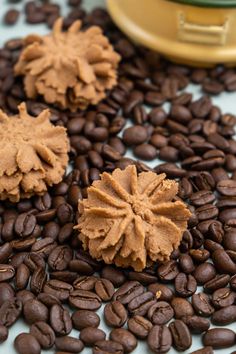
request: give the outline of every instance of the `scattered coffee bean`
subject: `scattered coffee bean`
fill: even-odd
[[[232,330],[223,328],[213,328],[215,329],[210,329],[204,334],[203,339],[203,344],[206,346],[210,346],[214,348],[214,349],[227,348],[233,346],[235,342],[235,334]]]

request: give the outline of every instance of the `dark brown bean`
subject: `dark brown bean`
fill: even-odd
[[[233,346],[235,342],[235,334],[232,330],[228,329],[220,328],[213,328],[215,329],[210,329],[204,334],[203,339],[203,344],[206,346],[211,346],[215,349],[226,348]]]

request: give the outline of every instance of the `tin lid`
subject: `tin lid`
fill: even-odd
[[[232,8],[236,7],[236,0],[169,0],[173,2],[182,3],[188,5],[204,7],[227,8]]]

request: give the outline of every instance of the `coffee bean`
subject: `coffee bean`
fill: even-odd
[[[158,277],[163,281],[167,282],[172,280],[175,279],[175,278],[179,272],[177,262],[173,260],[171,260],[158,267],[157,272]]]
[[[181,269],[184,273],[189,274],[193,272],[195,268],[193,261],[190,255],[186,254],[181,254],[179,257],[179,264]],[[178,277],[179,273],[177,276]]]
[[[150,331],[147,339],[148,347],[155,353],[165,353],[169,351],[171,347],[172,343],[172,338],[171,333],[167,326],[163,326],[155,325]]]
[[[93,348],[93,354],[104,354],[108,353],[115,354],[123,354],[124,352],[123,346],[119,343],[111,340],[102,340],[104,341],[99,341],[96,343],[95,344]]]
[[[152,160],[156,157],[157,153],[156,148],[151,145],[152,144],[145,143],[136,146],[133,151],[135,156],[139,158],[147,161],[151,161]]]
[[[136,315],[134,316],[128,320],[128,323],[127,323],[129,331],[131,332],[137,337],[141,339],[145,339],[150,331],[152,327],[152,323],[142,316]]]
[[[180,319],[188,326],[188,327],[190,331],[194,334],[200,334],[206,331],[210,328],[210,322],[208,319],[198,316],[194,315],[192,316],[185,316]],[[214,314],[213,315],[214,317]]]
[[[48,258],[48,263],[52,270],[58,271],[66,269],[67,265],[68,265],[72,258],[73,253],[71,248],[65,245],[61,246],[57,246],[57,247],[53,249]]]
[[[46,323],[41,321],[37,322],[35,322],[30,328],[30,334],[34,336],[37,340],[42,348],[47,349],[51,348],[54,344],[55,340],[55,336],[54,332],[50,326]]]
[[[0,308],[4,303],[6,301],[14,299],[15,293],[12,286],[10,284],[3,282],[1,283],[0,284]]]
[[[36,217],[32,214],[22,213],[24,214],[20,214],[16,219],[14,228],[17,235],[22,238],[30,236],[33,232],[37,222],[36,221]]]
[[[146,128],[142,126],[137,126],[139,125],[125,129],[125,130],[123,134],[123,140],[126,145],[138,145],[143,143],[147,140],[148,136]]]
[[[121,302],[124,305],[128,304],[132,299],[141,294],[144,292],[144,288],[139,282],[135,281],[129,281],[125,283],[114,293],[113,298],[113,300],[117,300]]]
[[[171,304],[172,307],[174,311],[175,317],[177,319],[181,319],[181,317],[191,315],[191,316],[194,315],[194,310],[190,302],[183,298],[177,297],[176,297],[172,299]]]
[[[29,279],[30,275],[30,271],[28,267],[23,263],[17,268],[16,272],[15,281],[16,290],[21,290],[27,287],[27,286]]]
[[[161,301],[165,301],[168,302],[172,300],[174,296],[174,293],[172,289],[165,285],[157,283],[155,283],[148,286],[148,291],[150,291],[155,295],[157,299]]]
[[[133,351],[136,347],[137,345],[137,341],[134,335],[129,331],[123,328],[116,328],[111,331],[109,336],[110,340],[112,340],[122,345],[124,349],[124,353],[129,353]]]
[[[213,294],[212,295],[212,302],[215,308],[220,308],[232,305],[234,302],[236,298],[236,294],[233,292],[228,288],[221,288],[216,290],[215,290]]]
[[[211,263],[205,262],[196,267],[194,272],[194,276],[198,284],[203,284],[209,281],[215,277],[216,275],[216,271],[214,267]]]
[[[100,318],[99,317],[95,312],[87,310],[80,310],[73,312],[71,319],[72,319],[73,327],[78,330],[82,330],[83,328],[90,327],[98,327],[100,322]]]
[[[192,338],[188,328],[184,322],[180,320],[176,320],[172,322],[171,322],[169,326],[170,331],[172,335],[173,342],[173,346],[179,351],[183,351],[188,349],[192,344]]]
[[[113,284],[107,279],[100,279],[95,282],[95,290],[96,294],[100,297],[102,301],[107,301],[111,299],[115,291]]]
[[[210,191],[206,190],[202,190],[192,194],[190,198],[190,202],[195,206],[203,206],[206,204],[207,204],[211,203],[215,201],[215,195]]]
[[[64,336],[62,337],[57,337],[55,341],[55,346],[57,350],[62,351],[73,353],[78,353],[82,351],[84,347],[84,345],[82,341],[80,339],[74,338],[70,336]]]
[[[101,275],[102,277],[111,281],[115,287],[119,287],[120,286],[124,283],[126,279],[124,273],[119,270],[118,269],[113,267],[109,265],[105,265],[101,271]]]
[[[228,329],[218,328],[213,328],[215,329],[210,329],[204,334],[203,339],[203,344],[206,346],[211,346],[215,349],[226,348],[233,346],[235,342],[235,334],[232,330]]]
[[[23,311],[24,317],[27,323],[32,324],[39,321],[47,322],[49,313],[47,308],[44,304],[39,301],[35,299],[33,299],[26,302],[23,307]]]
[[[59,305],[55,304],[56,305],[53,305],[50,311],[50,323],[56,335],[61,336],[62,336],[66,335],[70,333],[72,329],[72,324],[69,312],[65,309],[63,308]]]
[[[150,307],[152,307],[156,302],[156,300],[152,292],[145,292],[142,294],[137,296],[130,301],[128,305],[128,309],[131,314],[136,315],[144,316],[146,314]]]
[[[118,301],[113,301],[105,306],[104,309],[104,318],[107,325],[113,327],[122,327],[127,320],[127,312],[124,306]]]
[[[47,281],[43,289],[46,294],[54,295],[57,298],[61,301],[63,302],[67,300],[69,297],[70,292],[73,290],[73,287],[69,284],[62,281],[52,279],[54,280]]]
[[[87,310],[97,310],[101,305],[101,298],[96,294],[90,291],[82,290],[75,290],[70,292],[69,299],[69,304],[74,307],[78,309]]]
[[[204,293],[197,293],[199,294],[194,294],[192,297],[192,304],[197,314],[201,315],[199,316],[207,317],[211,315],[215,311],[213,307],[211,306],[210,299],[208,295]]]
[[[230,276],[226,274],[221,274],[223,275],[217,275],[209,281],[204,284],[204,290],[208,292],[212,292],[220,288],[225,286],[229,283],[230,279]]]
[[[0,344],[7,340],[8,336],[8,331],[7,327],[6,327],[2,325],[0,325]]]
[[[217,185],[217,189],[222,195],[227,196],[236,196],[236,181],[227,179],[228,180],[223,180],[218,182]]]
[[[106,335],[105,332],[100,329],[93,327],[86,327],[80,331],[80,340],[87,346],[93,346],[96,342],[100,341],[105,340]]]
[[[211,318],[212,323],[218,326],[224,326],[232,323],[236,321],[236,307],[235,305],[231,305],[222,308],[214,312]]]
[[[13,299],[5,301],[0,308],[0,325],[4,325],[5,327],[9,327],[15,323],[20,316],[22,311],[22,303],[20,299],[14,298]]]
[[[187,275],[184,273],[180,273],[176,276],[175,281],[175,290],[178,295],[182,297],[188,297],[194,294],[197,288],[197,283],[195,279],[192,275]]]
[[[128,274],[128,278],[131,280],[135,280],[139,281],[142,285],[146,286],[150,284],[155,283],[157,281],[157,277],[152,274],[150,274],[146,272],[140,272],[130,271]]]
[[[212,257],[213,262],[217,269],[220,273],[224,273],[235,274],[236,272],[236,265],[231,259],[226,252],[222,249],[218,249],[213,252]]]
[[[5,264],[0,264],[0,282],[5,282],[3,281],[9,280],[13,278],[15,274],[15,270],[11,265]]]
[[[0,245],[0,264],[3,263],[5,263],[8,259],[9,255],[10,256],[12,252],[12,247],[10,243],[8,242],[4,243],[1,247]]]
[[[158,302],[150,307],[148,311],[148,319],[155,325],[163,325],[165,324],[174,317],[174,311],[172,307],[167,302],[163,301],[158,301]]]
[[[36,338],[32,335],[27,333],[21,333],[23,334],[19,334],[15,339],[14,344],[16,351],[20,354],[40,354],[41,352],[41,348],[39,343]]]

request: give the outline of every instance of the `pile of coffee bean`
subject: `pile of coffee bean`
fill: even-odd
[[[213,353],[213,349],[234,347],[236,343],[236,333],[225,326],[236,322],[236,142],[233,137],[236,118],[233,114],[226,114],[213,104],[210,97],[204,95],[195,102],[187,90],[189,82],[199,83],[214,94],[213,86],[230,91],[235,89],[235,69],[228,69],[222,66],[207,70],[173,64],[146,49],[133,45],[114,25],[104,9],[95,9],[90,13],[83,12],[84,26],[97,24],[102,26],[105,33],[122,57],[119,72],[118,84],[101,103],[82,112],[71,113],[46,104],[41,99],[27,100],[24,93],[22,79],[13,77],[13,69],[22,49],[22,39],[11,39],[0,50],[0,107],[10,114],[16,113],[18,104],[25,100],[30,113],[36,117],[44,108],[51,108],[51,123],[67,127],[71,145],[70,156],[71,171],[64,177],[62,182],[52,188],[42,197],[34,197],[15,204],[6,201],[0,203],[0,343],[7,339],[9,329],[21,316],[29,326],[29,333],[21,333],[15,340],[16,351],[20,354],[38,354],[43,349],[54,348],[56,352],[78,353],[85,347],[92,347],[93,354],[114,353],[130,353],[136,348],[138,339],[146,341],[149,348],[155,353],[167,353],[172,346],[178,351],[191,350],[192,335],[201,335],[203,348],[193,353],[204,354]],[[173,252],[170,260],[163,264],[157,262],[139,274],[131,269],[124,270],[96,261],[83,251],[75,228],[78,216],[78,201],[87,196],[87,189],[100,173],[135,164],[139,172],[151,170],[142,160],[153,161],[158,158],[164,161],[153,169],[158,173],[165,172],[169,178],[177,179],[180,185],[178,197],[184,199],[193,213],[179,248]],[[99,328],[100,318],[96,312],[101,307],[104,302],[103,317],[110,330],[107,334]],[[124,157],[129,149],[141,160]],[[77,338],[69,336],[73,327],[79,332]],[[161,107],[167,102],[171,108],[168,113]],[[126,128],[127,120],[133,124]]]

